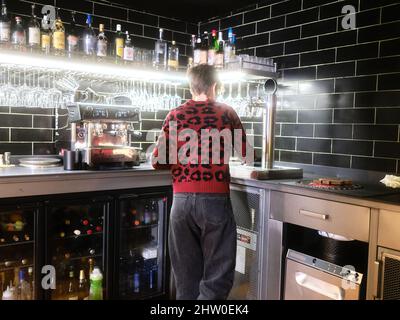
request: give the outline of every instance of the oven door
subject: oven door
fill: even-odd
[[[357,273],[312,257],[290,250],[289,249],[286,261],[285,288],[284,295],[284,300],[359,300],[360,286],[362,275]],[[357,281],[350,281],[341,276],[343,272],[350,274],[357,274]]]

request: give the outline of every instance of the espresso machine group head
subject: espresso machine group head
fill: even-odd
[[[130,107],[92,104],[88,103],[79,103],[68,107],[69,119],[71,126],[71,149],[80,152],[82,160],[83,166],[89,169],[112,169],[129,168],[140,164],[140,148],[131,147],[132,139],[134,132],[134,126],[140,123],[140,110]]]

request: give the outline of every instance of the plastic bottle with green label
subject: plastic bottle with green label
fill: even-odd
[[[95,266],[90,276],[90,283],[89,300],[103,300],[103,291],[102,284],[103,276],[99,268]]]

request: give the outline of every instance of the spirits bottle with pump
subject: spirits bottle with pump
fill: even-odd
[[[217,32],[214,28],[214,30],[212,30],[212,35],[208,51],[208,58],[207,63],[210,65],[214,65],[215,63],[215,57],[218,50],[218,43],[217,36]]]
[[[134,57],[134,48],[128,31],[126,31],[125,34],[126,34],[126,38],[124,47],[123,60],[124,60],[126,64],[133,63]]]
[[[18,16],[14,18],[16,22],[12,32],[11,40],[13,47],[15,50],[24,51],[26,44],[26,35],[25,30],[22,24],[22,18]]]
[[[7,12],[7,8],[6,1],[2,0],[1,14],[0,19],[0,46],[5,47],[9,45],[11,34],[11,22]]]
[[[31,53],[32,51],[36,51],[39,49],[40,45],[40,37],[41,39],[40,30],[40,25],[35,14],[35,6],[34,3],[31,7],[32,11],[31,19],[30,19],[28,27],[28,45],[30,49]]]
[[[70,58],[77,54],[77,53],[79,49],[79,38],[78,34],[76,30],[75,11],[74,10],[71,14],[71,22],[70,27],[67,38],[67,53]]]
[[[222,32],[219,32],[218,39],[218,49],[216,53],[215,60],[215,68],[220,69],[222,69],[224,66],[224,43],[223,39]]]
[[[104,29],[104,24],[100,24],[99,27],[99,33],[97,37],[97,56],[100,61],[106,57],[107,56],[108,48],[108,40],[105,34]]]
[[[168,51],[168,70],[173,71],[175,71],[179,69],[179,47],[177,46],[175,41],[172,41],[172,45],[170,47]]]
[[[116,26],[116,34],[114,44],[114,51],[113,55],[114,55],[117,62],[120,62],[122,59],[123,61],[124,51],[124,40],[125,42],[124,36],[121,30],[121,26],[122,25],[118,24]]]
[[[167,45],[166,41],[163,40],[163,34],[164,30],[163,29],[159,29],[159,38],[156,42],[155,47],[155,53],[154,66],[158,69],[166,69],[167,63]]]
[[[45,54],[49,54],[51,49],[51,36],[52,36],[51,32],[50,23],[48,15],[44,15],[41,22],[41,51]]]
[[[65,51],[65,29],[62,21],[57,12],[57,18],[54,23],[53,29],[52,40],[52,49],[55,55],[64,55]]]
[[[95,48],[96,36],[94,31],[92,27],[92,16],[89,14],[87,14],[86,25],[86,27],[83,33],[82,39],[83,45],[83,52],[85,56],[94,56],[95,54]]]
[[[200,61],[199,64],[207,64],[208,58],[209,40],[209,36],[207,31],[204,31],[203,36],[201,43],[200,57]]]

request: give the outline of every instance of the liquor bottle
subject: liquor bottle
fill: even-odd
[[[236,34],[233,33],[232,36],[232,44],[231,55],[231,59],[234,59],[236,54]]]
[[[103,291],[102,284],[103,276],[100,270],[96,265],[93,270],[90,274],[90,283],[89,296],[89,300],[103,300]]]
[[[76,280],[74,276],[74,271],[72,268],[69,270],[68,281],[68,288],[66,298],[68,300],[78,300],[78,292],[76,282]]]
[[[212,31],[212,35],[210,44],[208,50],[208,58],[207,63],[210,65],[214,65],[215,63],[215,59],[216,53],[218,50],[217,32],[214,28]]]
[[[116,26],[116,33],[114,47],[114,55],[116,59],[116,61],[119,61],[123,59],[124,53],[124,36],[121,30],[121,26],[122,25],[118,24]]]
[[[2,293],[2,300],[17,300],[17,297],[15,295],[15,291],[12,286],[7,286],[6,290],[3,292]]]
[[[18,16],[15,19],[16,23],[12,32],[11,41],[14,49],[19,50],[24,50],[26,45],[26,35],[25,30],[22,24],[22,18]]]
[[[87,280],[85,276],[85,271],[82,269],[81,268],[79,275],[78,294],[78,299],[81,300],[86,300],[88,299],[89,291],[88,284]]]
[[[67,38],[67,54],[70,58],[76,54],[78,52],[79,48],[79,37],[76,30],[75,12],[74,10],[71,14],[71,22]]]
[[[168,55],[167,48],[167,44],[163,39],[163,28],[159,29],[159,38],[156,42],[155,47],[155,51],[154,66],[158,69],[166,69],[167,63],[167,53]]]
[[[224,42],[222,36],[222,32],[219,32],[218,41],[218,51],[216,52],[215,61],[215,67],[218,69],[222,69],[224,66]]]
[[[35,285],[33,273],[33,268],[29,266],[28,271],[27,281],[29,285],[31,290],[30,291],[31,300],[34,300],[35,298]]]
[[[209,39],[208,32],[206,31],[204,31],[202,40],[201,45],[200,57],[200,61],[199,64],[207,64],[208,56],[209,43]]]
[[[132,44],[130,36],[128,31],[125,32],[126,36],[125,44],[124,46],[123,59],[125,62],[126,63],[132,63],[134,59],[134,48]]]
[[[230,27],[228,30],[228,39],[224,46],[224,60],[225,64],[231,62],[232,52],[233,31]]]
[[[28,27],[28,44],[31,51],[35,51],[39,49],[40,45],[40,25],[35,14],[35,7],[34,3],[31,7],[32,9],[32,13],[30,21]]]
[[[3,46],[7,46],[10,41],[11,31],[11,24],[9,16],[8,17],[6,2],[5,0],[2,0],[2,4],[0,20],[0,45]]]
[[[62,21],[57,12],[57,17],[54,23],[53,29],[52,40],[52,49],[55,55],[60,55],[58,56],[64,55],[65,49],[65,29]]]
[[[19,272],[19,281],[17,289],[18,300],[31,300],[31,289],[30,284],[26,281],[25,276],[25,272],[21,269]]]
[[[82,39],[83,45],[83,51],[84,55],[89,56],[94,56],[95,54],[95,48],[96,36],[94,31],[92,27],[92,16],[89,14],[87,14],[86,25],[86,27],[83,33]]]
[[[169,47],[168,54],[168,70],[173,71],[175,71],[179,69],[179,47],[177,46],[175,41],[172,41],[172,45]]]
[[[196,41],[196,42],[193,53],[193,62],[194,66],[196,66],[200,64],[201,58],[201,50],[202,44],[201,37],[199,36]]]
[[[44,54],[49,54],[51,49],[51,29],[49,25],[50,23],[48,15],[44,15],[41,22],[41,49]]]
[[[93,272],[94,268],[94,261],[91,257],[88,261],[89,265],[89,270],[88,268],[89,272],[89,277],[92,272]]]
[[[99,60],[101,60],[105,57],[107,56],[108,48],[108,40],[105,34],[104,29],[104,24],[100,24],[99,27],[99,33],[97,39],[97,56]]]
[[[135,293],[139,293],[140,291],[140,275],[138,271],[135,271],[133,277],[133,292]]]

